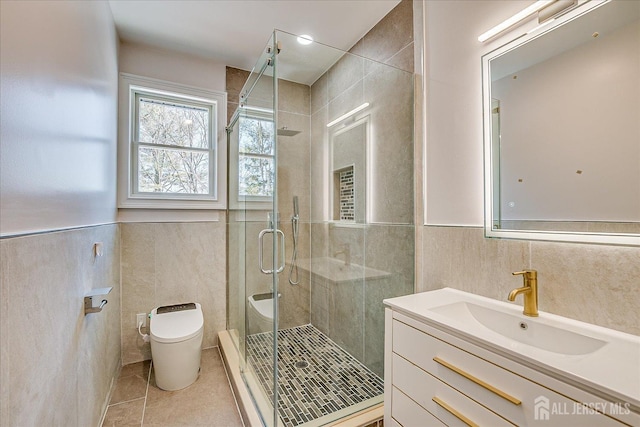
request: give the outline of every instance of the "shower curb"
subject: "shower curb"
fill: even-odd
[[[252,399],[246,386],[241,378],[239,362],[238,356],[231,338],[229,331],[225,330],[218,333],[219,347],[231,386],[238,406],[243,423],[247,427],[260,427],[263,425],[259,415],[252,403]]]

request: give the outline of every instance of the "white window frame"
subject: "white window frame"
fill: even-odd
[[[225,131],[227,94],[225,93],[124,73],[120,73],[119,83],[118,156],[118,208],[167,209],[226,209],[226,135]],[[211,181],[209,194],[149,193],[137,191],[138,170],[137,169],[138,147],[134,140],[136,128],[136,97],[137,93],[154,97],[166,97],[179,99],[186,104],[197,104],[210,106],[212,113],[211,127],[210,174]]]

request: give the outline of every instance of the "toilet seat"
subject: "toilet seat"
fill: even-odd
[[[151,315],[150,330],[151,338],[157,342],[162,343],[175,343],[187,340],[201,333],[204,324],[202,311],[200,303],[196,303],[196,309],[191,309],[157,314],[157,307],[152,311]]]
[[[250,303],[254,308],[260,316],[266,320],[273,321],[273,302],[272,298],[256,300],[253,295],[248,298]]]

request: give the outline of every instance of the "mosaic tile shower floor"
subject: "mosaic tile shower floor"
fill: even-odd
[[[306,325],[278,331],[279,409],[279,416],[286,427],[293,427],[316,419],[348,407],[382,395],[384,391],[383,380],[312,325]],[[268,396],[273,405],[273,382],[271,353],[272,349],[272,332],[251,335],[247,337],[247,352],[249,361]],[[308,367],[301,366],[301,362],[308,362]]]

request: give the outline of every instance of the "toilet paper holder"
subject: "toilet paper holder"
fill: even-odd
[[[84,296],[84,311],[85,315],[92,313],[96,313],[102,311],[103,307],[109,302],[105,299],[99,297],[104,296],[110,293],[113,287],[105,287],[103,288],[97,288],[92,290]]]

